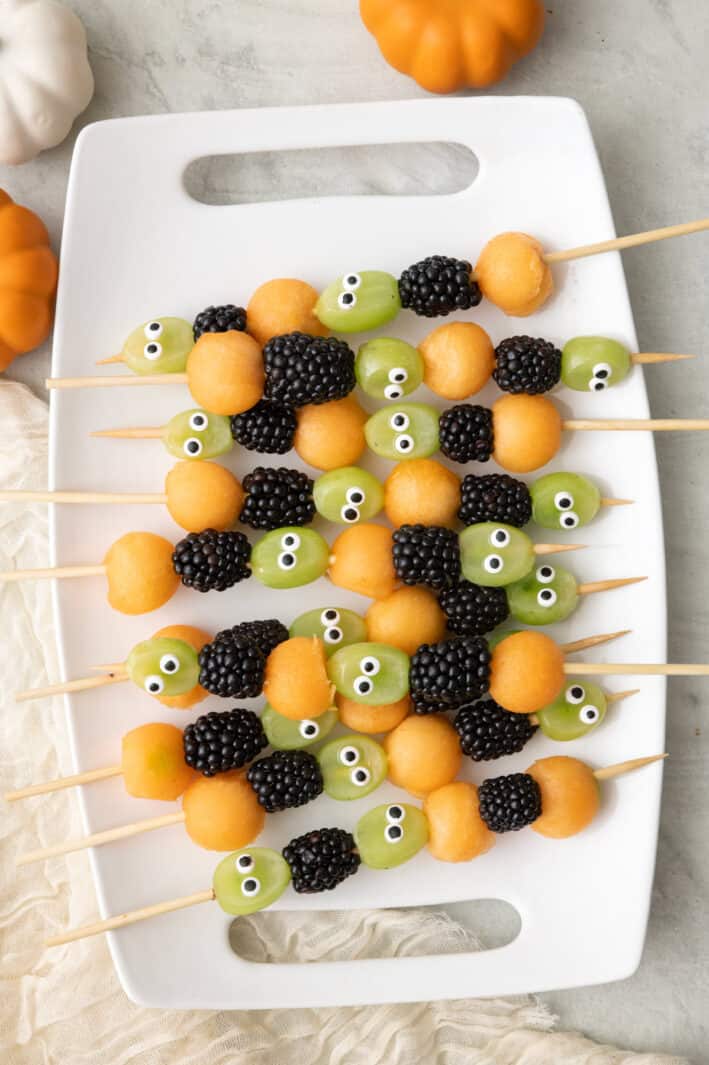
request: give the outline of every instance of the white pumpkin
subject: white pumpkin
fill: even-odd
[[[93,75],[88,62],[86,34],[79,18],[68,8],[55,0],[0,0],[0,163],[17,164],[30,160],[42,150],[55,146],[66,137],[75,118],[88,106],[94,91]]]

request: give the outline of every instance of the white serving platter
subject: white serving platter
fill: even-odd
[[[615,235],[604,183],[587,120],[577,102],[559,98],[477,98],[160,116],[109,121],[84,129],[76,145],[69,184],[53,358],[54,376],[91,374],[97,358],[114,352],[137,323],[166,313],[191,318],[208,303],[246,302],[257,284],[273,276],[297,276],[320,287],[349,269],[381,268],[397,274],[407,265],[434,252],[474,259],[485,241],[500,230],[522,229],[538,236],[548,248],[563,248]],[[518,938],[504,947],[476,954],[307,964],[254,964],[235,956],[228,943],[229,919],[214,902],[137,925],[108,937],[119,977],[131,1000],[158,1008],[249,1008],[331,1005],[514,993],[595,983],[627,977],[639,964],[648,914],[661,792],[661,768],[657,766],[604,786],[602,813],[584,835],[559,843],[529,831],[501,837],[493,850],[470,865],[438,864],[426,852],[389,873],[365,870],[322,898],[285,893],[278,907],[309,910],[407,906],[489,898],[506,899],[522,917]],[[570,538],[589,545],[568,564],[583,579],[649,574],[647,583],[586,599],[574,617],[551,633],[563,640],[628,627],[633,634],[586,655],[593,661],[664,661],[666,652],[662,521],[653,440],[648,433],[580,433],[568,438],[552,468],[574,469],[596,478],[605,493],[637,500],[634,506],[612,509]],[[480,161],[477,179],[461,193],[435,197],[346,197],[226,206],[198,205],[183,190],[184,168],[198,156],[313,147],[449,140],[469,147]],[[272,592],[251,581],[221,595],[181,591],[159,613],[130,619],[109,610],[103,578],[56,582],[57,631],[64,677],[84,676],[92,663],[120,660],[134,644],[168,623],[191,623],[213,631],[250,617],[277,616],[287,622],[307,608],[333,604],[363,609],[365,602],[322,581],[289,593]],[[157,441],[90,440],[90,430],[121,425],[155,425],[193,404],[185,387],[54,392],[51,419],[51,485],[56,488],[158,491],[172,460]],[[636,337],[620,257],[608,254],[555,269],[558,293],[534,319],[509,320],[487,302],[470,314],[494,339],[529,331],[561,343],[573,335],[601,332],[636,347]],[[199,850],[178,826],[94,850],[93,865],[101,912],[114,914],[209,887],[217,855]],[[665,685],[661,678],[618,679],[608,689],[641,685],[641,695],[610,710],[605,724],[585,739],[562,747],[538,736],[515,758],[465,769],[473,780],[525,768],[539,756],[568,752],[598,766],[663,750]],[[202,711],[230,706],[214,698],[189,713],[171,712],[128,683],[69,699],[68,714],[77,771],[117,762],[123,732],[151,719],[185,724]],[[181,534],[161,507],[54,507],[53,556],[60,563],[99,562],[112,540],[130,529],[149,529],[176,540]],[[387,785],[367,798],[342,805],[324,797],[301,809],[270,817],[261,842],[278,848],[305,829],[329,825],[351,828],[366,809],[404,794]],[[86,829],[96,831],[172,810],[172,805],[134,800],[116,778],[82,790]],[[643,374],[636,368],[623,384],[599,395],[558,392],[565,411],[581,416],[647,416]],[[416,342],[434,325],[404,312],[386,332]],[[262,459],[236,449],[225,461],[241,475]],[[490,386],[477,402],[493,402],[496,392]],[[387,463],[363,461],[383,474]]]

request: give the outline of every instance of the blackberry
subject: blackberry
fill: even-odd
[[[441,452],[452,461],[462,463],[473,461],[484,462],[489,460],[493,452],[494,440],[492,410],[478,405],[458,404],[444,411],[439,420],[439,444]]]
[[[244,637],[248,639],[267,657],[276,646],[289,638],[289,632],[285,625],[277,619],[244,621],[231,628],[217,633],[215,640],[225,637]]]
[[[200,667],[199,684],[208,691],[213,694],[229,698],[250,698],[258,696],[262,691],[266,660],[265,656],[251,640],[243,635],[235,635],[227,630],[220,633],[218,637],[203,647],[199,654],[199,663]]]
[[[457,708],[472,700],[477,700],[488,691],[491,655],[486,640],[480,637],[458,637],[433,644],[422,644],[411,658],[409,674],[410,689],[415,708],[419,713],[444,708]]]
[[[355,841],[351,833],[337,828],[323,828],[306,833],[291,840],[283,850],[283,855],[291,870],[293,889],[299,893],[314,893],[332,889],[357,871],[361,860],[355,849]]]
[[[521,528],[532,520],[532,505],[530,491],[525,483],[506,474],[479,475],[469,474],[463,478],[461,485],[461,503],[457,516],[466,526],[482,522],[501,522]]]
[[[510,393],[540,394],[549,391],[560,381],[562,352],[545,339],[526,336],[515,336],[502,341],[495,350],[496,367],[492,375],[501,390]]]
[[[211,528],[200,533],[190,533],[176,544],[172,557],[174,570],[180,576],[182,584],[201,592],[207,592],[211,590],[223,591],[251,576],[249,565],[251,546],[246,536],[242,532],[227,531],[217,532]]]
[[[210,306],[197,315],[193,324],[193,332],[195,343],[203,333],[223,333],[231,330],[240,331],[245,331],[247,326],[247,315],[245,309],[231,304],[219,306]]]
[[[478,793],[480,814],[487,826],[493,832],[500,833],[519,830],[531,824],[541,815],[542,809],[540,788],[536,781],[528,773],[516,773],[485,780],[479,787]]]
[[[314,337],[300,332],[293,332],[274,337],[266,343],[263,352],[266,380],[264,394],[266,398],[299,407],[308,404],[319,404],[343,398],[355,388],[354,354],[348,344],[335,338]]]
[[[297,425],[296,410],[289,405],[261,399],[255,406],[244,412],[231,417],[231,431],[233,439],[246,449],[269,454],[283,454],[292,449]]]
[[[475,762],[493,760],[520,752],[536,730],[536,726],[531,725],[529,715],[510,712],[501,707],[493,699],[486,699],[470,705],[463,706],[456,715],[453,724],[460,737],[461,750]]]
[[[247,771],[247,778],[255,792],[261,806],[269,813],[274,813],[285,809],[299,807],[314,799],[323,792],[323,779],[319,764],[314,755],[304,750],[277,750],[268,756],[260,759],[252,764]]]
[[[452,585],[459,579],[461,570],[458,537],[456,533],[443,527],[405,524],[394,531],[392,552],[394,568],[399,579],[408,585],[424,584],[436,590]]]
[[[399,292],[402,307],[412,309],[417,315],[430,318],[447,315],[454,311],[467,310],[481,303],[482,293],[476,282],[471,279],[472,267],[469,262],[435,254],[405,269],[398,281]]]
[[[439,603],[446,617],[448,629],[457,636],[475,636],[487,634],[505,621],[510,613],[507,595],[505,587],[481,587],[466,580],[462,580],[448,589],[442,591],[439,598]]]
[[[201,716],[194,722],[185,727],[183,734],[184,757],[186,764],[208,777],[242,767],[253,760],[268,744],[260,719],[253,711],[241,707],[224,712],[210,712]]]
[[[298,470],[283,467],[277,468],[267,468],[258,466],[242,481],[246,498],[240,514],[240,521],[253,528],[271,530],[285,526],[301,526],[311,523],[315,514],[315,506],[312,493],[313,481],[304,473]]]

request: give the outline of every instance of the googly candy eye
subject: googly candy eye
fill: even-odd
[[[354,271],[343,276],[342,283],[344,289],[350,292],[356,290],[361,286],[362,280],[361,276]]]
[[[384,835],[386,842],[391,844],[398,843],[403,839],[404,831],[400,825],[396,824],[388,824],[384,831]]]
[[[589,383],[589,390],[593,392],[600,392],[604,390],[608,387],[608,382],[604,379],[598,378],[594,376],[591,379]]]
[[[552,588],[544,588],[537,593],[537,603],[543,607],[549,608],[556,604],[557,600],[557,594]]]
[[[144,346],[143,351],[145,358],[151,361],[155,361],[162,355],[163,351],[162,345],[159,342],[151,341]]]
[[[385,815],[388,822],[400,822],[404,820],[406,816],[406,811],[401,805],[392,805],[386,808]]]
[[[342,629],[336,626],[331,626],[324,631],[323,636],[324,642],[329,645],[335,645],[341,643],[344,635]]]
[[[253,857],[247,853],[243,853],[236,858],[235,865],[238,872],[243,873],[248,873],[254,868],[255,864]]]
[[[503,548],[509,545],[511,538],[509,533],[506,529],[500,528],[495,528],[490,535],[490,542],[494,547]]]
[[[148,675],[144,681],[144,687],[147,692],[152,695],[160,695],[164,690],[164,681],[159,675]]]
[[[320,617],[321,623],[326,626],[335,625],[340,621],[340,614],[338,610],[334,608],[327,608],[321,612]]]
[[[554,496],[554,504],[559,511],[570,510],[574,505],[574,498],[570,493],[562,491],[556,493]]]
[[[504,561],[500,555],[496,554],[492,554],[485,557],[483,561],[483,566],[486,572],[492,574],[496,574],[500,572],[504,569]]]
[[[403,384],[408,380],[409,376],[408,371],[403,367],[394,367],[389,370],[388,377],[389,381],[394,384]]]
[[[415,442],[412,436],[408,434],[400,434],[395,439],[394,445],[396,451],[402,454],[410,453],[414,447]]]
[[[197,411],[192,414],[189,419],[189,425],[192,430],[200,432],[208,428],[209,421],[207,415],[201,411]]]
[[[279,554],[277,560],[278,568],[284,571],[292,570],[297,564],[297,558],[292,552],[284,551]]]
[[[360,512],[358,508],[350,504],[346,504],[341,508],[340,515],[342,522],[348,524],[356,524],[360,518]]]
[[[555,579],[556,573],[555,568],[547,564],[538,567],[536,573],[537,582],[544,584],[549,584]]]
[[[360,753],[355,746],[343,746],[339,752],[339,760],[343,765],[354,766],[358,764],[360,760]]]
[[[591,704],[583,706],[579,713],[579,718],[581,722],[588,725],[595,724],[599,718],[599,711],[597,707]]]
[[[573,685],[566,689],[565,696],[568,703],[575,705],[580,704],[585,698],[585,689],[580,685]]]
[[[362,658],[359,664],[359,667],[362,673],[371,676],[375,676],[380,672],[381,666],[379,659],[373,656],[367,656]]]
[[[384,397],[391,401],[399,399],[404,395],[403,390],[400,385],[394,384],[385,385],[384,392]]]
[[[284,550],[293,551],[297,550],[301,545],[301,541],[300,536],[296,533],[290,532],[284,535],[283,535],[280,542],[281,546]]]
[[[593,366],[593,376],[598,379],[604,381],[608,381],[611,379],[613,370],[612,366],[606,362],[600,362]]]
[[[374,688],[373,682],[367,676],[357,676],[353,683],[353,688],[355,693],[360,696],[366,696],[371,694]]]
[[[365,787],[370,783],[371,777],[370,771],[365,767],[358,767],[351,772],[350,777],[351,781],[356,787],[361,788]]]
[[[561,514],[559,518],[559,524],[562,529],[573,529],[578,527],[580,523],[579,515],[572,511],[568,511]]]
[[[340,310],[347,311],[353,310],[357,302],[357,297],[354,292],[348,291],[342,291],[337,298],[337,304]]]
[[[364,502],[366,498],[366,493],[360,486],[351,486],[346,490],[345,497],[348,503],[358,506]]]
[[[179,671],[181,663],[178,657],[172,654],[164,654],[160,660],[160,669],[162,673],[169,674],[173,674]]]
[[[320,728],[316,721],[308,719],[298,722],[298,727],[300,734],[304,739],[313,740],[317,738],[320,732]]]
[[[259,894],[261,888],[261,884],[259,879],[255,877],[249,877],[243,881],[241,885],[241,890],[243,895],[248,898],[252,898]]]
[[[144,336],[149,340],[154,340],[161,336],[163,332],[163,325],[158,321],[151,321],[144,326]]]
[[[390,427],[397,432],[402,432],[409,428],[410,422],[409,415],[402,411],[400,411],[392,414],[389,420]]]
[[[184,453],[190,457],[194,458],[200,455],[203,450],[203,445],[201,441],[194,437],[190,437],[185,440],[183,447]]]

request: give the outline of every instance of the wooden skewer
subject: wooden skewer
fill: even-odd
[[[82,678],[52,685],[42,688],[30,689],[15,694],[15,701],[19,703],[72,692],[87,690],[122,682],[128,680],[128,675],[125,671],[120,673]]]
[[[62,579],[104,575],[107,567],[103,564],[97,565],[78,565],[39,569],[15,570],[0,572],[0,580],[8,582],[16,582],[33,579]]]
[[[96,363],[98,366],[125,362],[125,357],[123,353],[119,353],[100,360],[97,360]]]
[[[709,676],[709,664],[688,664],[612,663],[565,663],[563,668],[567,675],[620,675],[700,676]]]
[[[619,431],[704,431],[709,430],[709,419],[572,419],[562,421],[562,428],[566,430],[581,431],[598,431],[602,430]]]
[[[628,634],[632,631],[628,629],[611,633],[592,636],[568,643],[560,645],[560,650],[565,654],[574,653],[609,642]]]
[[[214,891],[210,889],[125,913],[54,936],[46,940],[46,947],[58,946],[120,928],[166,913],[172,912],[203,903],[214,901],[216,897]]]
[[[577,594],[581,596],[614,589],[645,581],[648,578],[643,576],[630,578],[602,580],[594,582],[588,582],[578,585],[576,590]]]
[[[627,499],[605,498],[601,498],[600,503],[601,506],[606,506],[610,507],[617,506],[630,505],[634,504],[634,500]]]
[[[163,433],[163,427],[146,427],[142,428],[129,428],[92,431],[89,435],[95,438],[112,438],[135,439],[150,439],[161,438]]]
[[[623,700],[639,693],[641,689],[632,689],[619,692],[605,692],[606,703],[611,704]]]
[[[116,828],[94,833],[81,839],[69,840],[44,848],[29,852],[17,858],[16,863],[18,867],[45,860],[49,858],[90,848],[176,824],[183,823],[185,819],[185,813],[181,811],[120,826]]]
[[[551,252],[544,255],[545,262],[551,264],[583,258],[612,251],[618,251],[684,235],[688,235],[709,229],[709,217],[691,222],[669,226],[609,240],[577,247],[563,251]]]
[[[62,504],[167,504],[167,495],[163,493],[117,493],[78,491],[34,491],[6,490],[0,492],[0,502],[42,502]]]
[[[117,765],[88,771],[75,775],[58,778],[52,781],[40,783],[5,793],[3,798],[8,802],[13,802],[27,798],[51,793],[121,775],[123,771],[121,766]]]
[[[188,384],[188,373],[172,373],[145,375],[93,376],[70,378],[48,378],[45,382],[47,389],[69,390],[90,387],[138,386],[147,385],[182,384]]]
[[[534,555],[542,556],[552,554],[585,549],[587,545],[579,544],[533,544]]]
[[[127,675],[126,666],[125,662],[117,662],[113,663],[108,663],[93,665],[89,667],[92,671],[97,671],[103,673],[115,674],[120,673]]]
[[[667,752],[661,754],[633,759],[598,769],[594,771],[594,777],[600,781],[610,780],[633,771],[642,767],[665,759],[669,756]]]
[[[649,353],[638,353],[631,356],[631,362],[636,365],[641,364],[654,364],[694,359],[696,356],[692,354]]]

